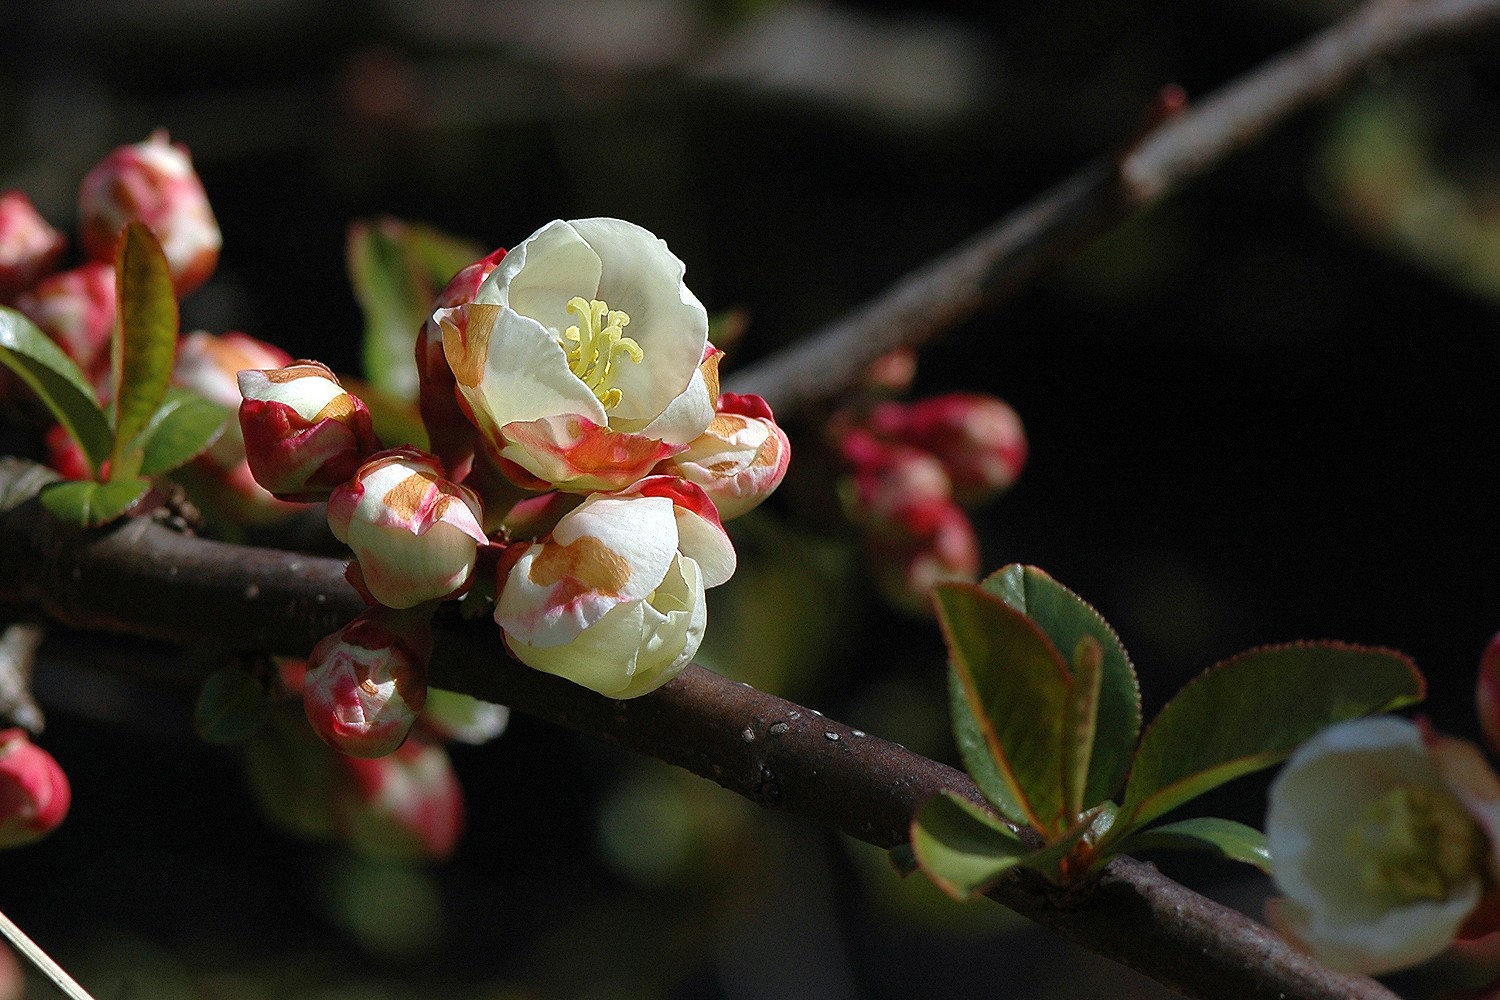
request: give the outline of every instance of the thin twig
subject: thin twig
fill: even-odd
[[[946,788],[978,796],[968,776],[884,740],[849,728],[808,709],[694,666],[660,690],[632,701],[611,701],[559,678],[523,667],[507,659],[492,621],[440,621],[431,679],[437,686],[465,692],[692,771],[766,807],[793,812],[885,849],[905,843],[915,808]],[[36,608],[72,627],[123,632],[185,644],[305,655],[319,638],[364,609],[338,561],[200,540],[142,519],[82,536],[50,520],[33,498],[0,515],[0,602]],[[1080,898],[1061,898],[1022,878],[1006,880],[990,896],[1087,948],[1193,996],[1306,1000],[1392,1000],[1392,994],[1371,980],[1332,973],[1248,918],[1193,893],[1141,863],[1119,858],[1091,892]],[[19,479],[41,486],[27,463],[0,459],[0,496],[20,501]]]
[[[95,1000],[90,994],[28,936],[4,913],[0,911],[0,933],[62,993],[71,1000]]]
[[[1046,267],[1069,256],[1111,228],[1256,141],[1297,112],[1347,86],[1372,64],[1394,61],[1420,49],[1467,39],[1500,27],[1500,0],[1373,0],[1363,8],[1304,43],[1166,120],[1122,153],[1093,164],[943,256],[901,278],[884,293],[807,338],[737,373],[725,382],[729,391],[763,395],[782,419],[801,407],[839,396],[859,379],[870,362],[896,347],[921,345],[1013,294]]]

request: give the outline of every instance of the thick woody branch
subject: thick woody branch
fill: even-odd
[[[1117,156],[1098,161],[948,253],[901,278],[884,293],[806,339],[736,374],[725,386],[733,392],[763,395],[783,419],[802,406],[836,397],[856,382],[870,362],[896,347],[922,345],[1017,291],[1047,266],[1069,256],[1101,234],[1251,144],[1293,114],[1347,86],[1371,65],[1393,61],[1422,49],[1460,41],[1500,27],[1500,0],[1373,0],[1350,17],[1165,121]]]
[[[507,660],[492,621],[441,621],[431,682],[480,697],[694,772],[767,808],[785,809],[885,849],[903,844],[916,807],[946,787],[978,797],[968,776],[875,736],[852,729],[811,710],[694,666],[657,692],[631,701],[614,701]],[[71,627],[135,634],[182,644],[305,655],[316,641],[364,608],[344,578],[342,561],[205,541],[139,517],[107,530],[79,534],[46,516],[32,495],[51,476],[26,463],[3,459],[0,472],[0,529],[0,602],[41,612]],[[1010,879],[993,890],[991,897],[1087,948],[1138,970],[1190,996],[1319,1000],[1393,997],[1372,980],[1333,974],[1245,916],[1203,898],[1138,862],[1121,858],[1087,891],[1070,898],[1047,890],[1039,880]]]

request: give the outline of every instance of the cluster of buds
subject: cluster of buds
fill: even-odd
[[[1377,975],[1413,966],[1453,948],[1472,954],[1494,953],[1500,932],[1500,779],[1474,744],[1400,718],[1376,717],[1334,725],[1298,749],[1276,778],[1270,790],[1266,834],[1280,896],[1268,904],[1268,919],[1285,936],[1340,970]],[[1491,750],[1500,753],[1500,636],[1495,636],[1482,658],[1476,698],[1483,732]]]
[[[441,602],[461,597],[473,586],[476,567],[496,564],[494,616],[512,656],[616,699],[645,694],[681,672],[698,648],[706,624],[705,590],[730,578],[736,558],[722,521],[753,509],[780,483],[789,462],[790,444],[762,399],[719,392],[720,351],[707,341],[707,311],[683,282],[684,266],[652,233],[618,219],[551,222],[508,252],[496,251],[459,272],[437,298],[431,318],[416,335],[419,402],[432,453],[408,447],[378,450],[364,406],[315,361],[240,372],[240,424],[252,473],[285,500],[327,500],[329,527],[353,552],[349,576],[372,610],[318,647],[310,666],[305,704],[315,729],[338,749],[365,757],[397,748],[424,703],[427,640],[417,637]],[[504,546],[501,559],[482,559],[485,549]]]
[[[145,141],[116,148],[83,177],[79,201],[80,245],[87,259],[71,269],[56,272],[66,240],[42,219],[22,192],[0,194],[0,304],[15,306],[77,363],[104,406],[112,390],[111,341],[116,324],[117,296],[114,258],[122,229],[135,220],[148,226],[162,245],[175,292],[180,297],[203,285],[215,268],[222,239],[210,205],[185,146],[174,144],[160,130]],[[180,476],[202,509],[228,523],[257,524],[285,517],[296,509],[278,501],[252,477],[239,430],[232,426]],[[217,335],[199,331],[180,339],[172,382],[228,408],[240,405],[236,374],[239,370],[279,368],[292,362],[284,351],[240,333]],[[89,469],[68,434],[55,429],[47,440],[53,466],[67,478],[86,478]]]
[[[917,615],[930,614],[929,595],[934,584],[955,580],[974,581],[980,568],[978,541],[965,509],[990,501],[1014,484],[1025,462],[1028,445],[1016,411],[997,398],[970,393],[956,393],[908,403],[884,401],[856,418],[846,417],[837,423],[837,450],[849,471],[843,490],[849,515],[862,530],[874,582],[892,605]]]
[[[182,295],[204,284],[216,266],[222,238],[204,190],[184,146],[171,143],[165,132],[159,131],[143,142],[117,148],[86,174],[81,184],[79,203],[80,244],[87,260],[70,270],[53,273],[61,259],[66,240],[40,216],[22,191],[0,194],[0,304],[14,305],[63,348],[98,388],[108,384],[110,335],[115,322],[114,258],[121,231],[133,220],[147,224],[164,248],[176,293]]]
[[[12,728],[0,732],[0,849],[33,843],[54,830],[64,819],[71,801],[70,787],[64,772],[52,756],[32,742],[24,730]]]

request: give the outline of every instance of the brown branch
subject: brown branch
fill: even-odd
[[[898,280],[886,292],[802,341],[734,375],[725,385],[730,391],[763,395],[782,418],[809,404],[833,398],[854,384],[871,361],[896,347],[922,345],[1017,291],[1046,267],[1074,253],[1106,231],[1252,143],[1297,112],[1347,86],[1373,63],[1393,61],[1420,49],[1457,42],[1500,27],[1500,0],[1374,0],[1346,19],[1167,120],[1116,157],[1095,163],[948,253]]]
[[[436,685],[474,695],[694,772],[767,808],[785,809],[887,850],[904,842],[914,809],[946,787],[978,797],[964,773],[695,665],[653,695],[617,702],[507,660],[492,621],[442,621],[431,678]],[[71,627],[128,633],[182,644],[305,655],[317,640],[361,611],[364,605],[344,579],[342,561],[202,540],[140,517],[102,531],[79,533],[47,517],[31,494],[50,478],[27,463],[0,459],[0,545],[0,602],[35,609]],[[1134,968],[1190,996],[1320,1000],[1394,997],[1374,981],[1332,973],[1248,918],[1191,892],[1138,861],[1120,858],[1088,893],[1066,899],[1023,877],[1006,880],[990,896],[1085,947]]]

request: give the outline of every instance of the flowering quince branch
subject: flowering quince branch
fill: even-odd
[[[902,846],[917,808],[946,790],[978,803],[981,792],[965,774],[796,705],[693,665],[647,696],[627,701],[612,700],[550,674],[504,662],[492,624],[441,617],[435,622],[430,684],[497,703],[697,773],[763,806],[793,812],[885,849]],[[367,603],[345,579],[343,561],[251,548],[189,536],[139,516],[104,531],[84,533],[43,516],[35,495],[53,475],[28,463],[4,459],[0,471],[0,601],[34,607],[71,627],[131,633],[181,644],[304,655],[324,636],[364,611]],[[1192,997],[1393,998],[1373,980],[1333,972],[1251,919],[1193,893],[1140,862],[1116,856],[1084,892],[1066,894],[1025,873],[997,882],[985,894],[1092,951],[1126,964]]]
[[[787,349],[738,372],[725,382],[729,392],[759,394],[785,419],[810,404],[836,397],[857,382],[872,362],[897,347],[922,345],[1020,289],[1045,268],[1070,256],[1108,230],[1254,142],[1296,112],[1341,90],[1374,64],[1387,63],[1424,49],[1475,38],[1500,26],[1500,0],[1370,0],[1364,6],[1306,42],[1204,98],[1180,109],[1180,91],[1162,102],[1157,125],[1122,151],[1087,167],[941,257],[904,276],[881,295]]]

